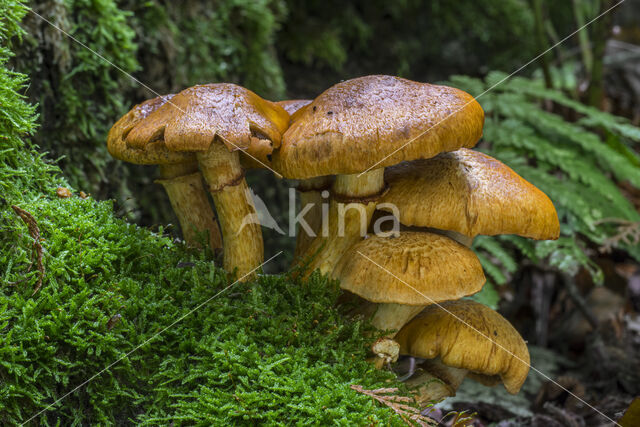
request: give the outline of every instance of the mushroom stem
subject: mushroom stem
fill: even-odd
[[[423,407],[433,401],[437,401],[445,398],[455,396],[456,391],[466,376],[468,372],[467,370],[452,367],[444,365],[439,359],[428,359],[420,365],[422,371],[418,374],[406,381],[406,385],[410,388],[417,387],[417,393],[415,397],[419,405]]]
[[[198,233],[207,232],[209,244],[212,250],[222,247],[220,231],[212,209],[207,198],[206,192],[202,183],[202,176],[199,172],[197,163],[185,163],[187,164],[161,165],[160,170],[161,179],[155,181],[163,186],[169,198],[172,207],[178,219],[184,239],[189,246],[199,247]]]
[[[393,331],[385,335],[386,339],[392,340],[401,328],[423,310],[424,306],[415,306],[391,303],[374,303],[366,301],[358,308],[357,312],[367,316],[372,314],[371,321],[372,325],[378,329],[384,331],[389,330]],[[381,369],[387,362],[384,357],[374,351],[376,356],[371,360],[378,369]]]
[[[380,330],[393,330],[395,331],[386,335],[387,338],[393,338],[401,328],[421,312],[425,306],[390,303],[377,303],[371,302],[363,298],[348,291],[344,291],[338,300],[339,304],[344,304],[350,307],[346,312],[347,315],[353,317],[357,316],[370,320],[373,326]]]
[[[375,208],[376,202],[384,190],[384,169],[380,168],[358,175],[338,175],[332,187],[333,198],[330,202],[328,224],[324,218],[321,233],[311,242],[303,257],[313,257],[307,269],[307,275],[317,269],[323,274],[330,273],[337,262],[352,245],[364,237]]]
[[[195,173],[199,171],[197,161],[192,163],[166,164],[159,165],[159,170],[161,179],[170,179],[178,177]]]
[[[300,205],[301,212],[308,211],[304,218],[311,230],[313,234],[308,234],[304,227],[299,224],[296,238],[296,245],[294,257],[299,258],[304,254],[313,240],[318,234],[322,225],[322,205],[325,200],[322,196],[323,191],[328,190],[332,180],[330,176],[324,176],[301,180],[298,186],[298,191],[300,195],[301,207]]]
[[[237,276],[243,280],[248,280],[254,275],[249,273],[260,265],[264,259],[263,241],[259,222],[251,194],[244,178],[244,172],[240,165],[238,151],[230,152],[223,144],[214,142],[206,152],[198,152],[197,156],[203,176],[207,182],[215,205],[222,233],[224,253],[223,266],[226,271],[233,272],[237,267]]]
[[[393,338],[402,327],[411,320],[423,310],[425,306],[417,306],[389,303],[376,304],[377,308],[370,322],[378,329],[383,330],[391,330],[395,331],[385,335],[390,338]]]

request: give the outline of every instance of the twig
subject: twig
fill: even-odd
[[[400,396],[393,394],[397,392],[399,388],[383,388],[372,390],[368,390],[359,385],[354,384],[349,387],[357,392],[364,394],[389,407],[405,421],[409,426],[417,425],[424,427],[437,425],[437,421],[427,416],[421,414],[420,410],[408,404],[415,400],[406,396]]]
[[[27,225],[30,236],[35,240],[33,244],[36,256],[36,261],[37,269],[39,273],[36,285],[31,296],[35,295],[40,289],[42,285],[45,271],[42,259],[43,249],[40,240],[40,231],[36,221],[32,214],[25,210],[15,205],[11,206],[14,211],[23,221]]]
[[[630,245],[634,245],[640,243],[640,222],[635,222],[617,218],[606,218],[594,222],[594,225],[598,225],[606,223],[616,224],[618,233],[604,240],[600,248],[600,252],[605,253],[610,253],[614,246],[618,245],[622,242]]]

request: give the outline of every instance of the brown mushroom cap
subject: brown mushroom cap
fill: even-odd
[[[398,237],[389,237],[373,236],[359,242],[350,248],[333,270],[332,277],[340,280],[342,288],[356,294],[369,301],[377,303],[390,303],[423,306],[443,301],[461,298],[480,291],[486,280],[478,258],[471,250],[444,236],[425,232],[401,232]]]
[[[276,102],[276,104],[280,106],[286,110],[291,116],[300,109],[305,106],[312,102],[312,100],[300,99],[294,100],[285,100]]]
[[[536,239],[557,239],[559,235],[559,220],[553,204],[545,194],[501,162],[485,154],[464,148],[453,152],[440,154],[435,158],[402,163],[386,169],[385,180],[391,188],[379,202],[396,205],[400,213],[399,221],[404,225],[435,228],[457,232],[473,238],[477,235],[515,234]]]
[[[172,152],[167,149],[162,140],[149,141],[145,144],[138,148],[132,148],[127,145],[126,139],[131,130],[140,125],[144,126],[144,119],[171,99],[174,95],[170,94],[165,96],[160,96],[146,101],[133,107],[130,111],[121,117],[113,126],[109,132],[107,140],[107,147],[109,152],[113,157],[123,161],[136,164],[151,165],[160,165],[186,163],[196,161],[195,156],[189,153],[184,153]]]
[[[284,135],[282,145],[274,154],[274,165],[286,178],[305,178],[335,174],[353,174],[362,172],[373,166],[382,167],[396,164],[402,161],[433,157],[441,152],[455,150],[461,147],[473,147],[481,136],[484,118],[483,109],[469,94],[455,88],[420,83],[401,78],[382,75],[372,75],[345,81],[331,87],[293,115],[290,126]]]
[[[150,141],[163,140],[169,150],[176,151],[206,151],[217,136],[218,136],[230,151],[247,149],[250,145],[252,137],[268,140],[276,147],[280,145],[282,133],[286,130],[289,120],[289,115],[282,107],[261,98],[249,90],[234,84],[221,83],[195,86],[184,90],[171,99],[171,103],[167,103],[151,113],[144,121],[144,126],[137,126],[130,131],[126,139],[129,146],[133,148],[141,148]]]
[[[445,302],[439,305],[430,305],[423,312],[402,328],[395,338],[400,345],[401,353],[428,359],[440,358],[444,365],[471,371],[475,373],[488,376],[499,375],[509,393],[517,393],[526,379],[529,370],[530,358],[526,343],[514,327],[497,312],[481,304],[472,301],[462,300]]]

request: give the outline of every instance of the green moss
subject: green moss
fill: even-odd
[[[286,276],[262,276],[257,282],[230,285],[230,278],[215,266],[210,253],[191,251],[159,232],[153,233],[114,217],[112,202],[74,197],[62,200],[55,195],[56,186],[68,185],[55,166],[44,159],[23,138],[34,130],[35,111],[20,94],[25,90],[26,77],[7,70],[7,40],[20,30],[15,24],[26,12],[20,2],[0,0],[0,105],[0,186],[2,193],[0,204],[0,425],[16,425],[34,417],[33,424],[60,425],[131,423],[160,424],[291,424],[301,422],[313,424],[402,424],[392,411],[349,389],[354,382],[370,388],[386,385],[392,374],[374,370],[365,360],[368,344],[362,337],[361,324],[347,321],[333,308],[338,292],[336,284],[317,276],[302,284]],[[41,290],[32,296],[39,274],[33,263],[34,240],[23,221],[10,209],[13,204],[33,214],[40,231],[45,273]]]
[[[254,421],[291,423],[302,419],[323,424],[336,421],[357,423],[368,417],[379,422],[392,422],[391,414],[348,388],[353,382],[372,387],[382,386],[389,375],[376,371],[365,361],[367,344],[363,341],[359,323],[348,323],[332,308],[338,291],[335,283],[316,277],[306,284],[295,283],[285,276],[264,276],[257,283],[237,284],[224,292],[230,281],[204,254],[189,252],[166,238],[114,219],[110,203],[75,198],[58,200],[47,197],[20,204],[35,216],[44,240],[46,273],[43,288],[32,298],[37,272],[28,273],[33,242],[18,219],[7,228],[2,242],[3,264],[8,265],[2,273],[3,288],[0,297],[2,334],[0,338],[2,391],[0,412],[6,425],[23,421],[114,361],[121,361],[41,416],[50,423],[136,421],[154,424],[174,421],[208,423]]]

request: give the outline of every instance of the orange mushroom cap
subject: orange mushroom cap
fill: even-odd
[[[341,288],[358,295],[371,302],[423,306],[447,300],[462,298],[480,291],[486,280],[479,261],[473,251],[447,237],[427,232],[401,232],[398,237],[372,236],[353,245],[334,268],[332,277],[339,280]]]
[[[324,175],[360,173],[372,167],[382,167],[396,164],[402,161],[433,157],[443,151],[451,151],[463,147],[473,147],[481,136],[484,119],[483,110],[471,95],[455,88],[420,83],[397,77],[381,75],[375,75],[357,78],[339,83],[326,90],[310,103],[299,110],[292,117],[290,126],[284,135],[282,145],[274,154],[274,165],[285,177],[301,179]]]
[[[462,148],[457,151],[441,154],[431,159],[400,163],[385,170],[385,180],[389,185],[389,190],[379,202],[397,206],[400,215],[398,219],[403,225],[434,228],[454,231],[473,238],[477,235],[515,234],[536,239],[558,239],[560,229],[558,216],[551,200],[541,191],[498,160],[479,152]],[[383,205],[379,209],[391,210]]]
[[[217,136],[230,151],[247,149],[250,145],[252,137],[268,140],[275,148],[280,145],[282,135],[288,126],[289,114],[281,107],[272,102],[263,99],[251,91],[235,84],[220,83],[194,86],[184,90],[173,97],[170,103],[166,103],[148,115],[144,121],[130,131],[126,139],[128,145],[133,148],[141,148],[150,141],[163,140],[168,149],[174,151],[206,151]]]
[[[473,301],[459,300],[429,306],[419,315],[402,328],[395,338],[400,345],[400,353],[427,359],[439,358],[444,365],[467,370],[475,373],[474,379],[490,379],[496,375],[501,378],[507,391],[513,394],[518,392],[526,379],[530,366],[530,357],[526,343],[514,327],[501,315],[488,307]]]
[[[169,151],[162,140],[148,140],[143,144],[137,148],[132,148],[127,145],[126,139],[131,130],[142,123],[148,116],[170,100],[174,95],[170,94],[153,98],[135,106],[118,120],[110,130],[107,139],[107,147],[109,152],[113,157],[130,163],[148,165],[161,165],[187,163],[196,161],[195,155],[188,153],[182,153]]]

